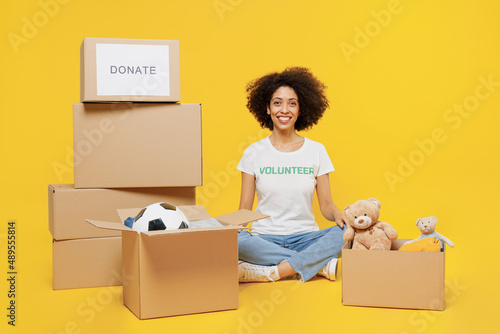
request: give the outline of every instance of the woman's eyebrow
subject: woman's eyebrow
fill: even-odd
[[[278,99],[282,100],[284,98],[280,97],[275,97],[271,99],[273,100]],[[291,100],[297,100],[298,102],[298,99],[293,97],[292,97],[288,99]]]

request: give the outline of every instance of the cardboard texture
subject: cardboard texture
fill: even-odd
[[[202,185],[202,155],[201,104],[143,103],[123,103],[113,104],[91,103],[75,103],[73,107],[73,130],[75,188],[117,188],[148,187],[181,187]]]
[[[445,306],[445,252],[428,252],[396,251],[407,240],[399,239],[393,242],[392,251],[369,251],[349,249],[349,245],[345,245],[342,251],[342,305],[434,310],[444,310]]]
[[[180,102],[180,56],[178,40],[122,39],[100,38],[87,38],[83,40],[80,51],[80,102],[125,102],[129,101],[144,102]]]
[[[53,241],[53,290],[63,289],[114,286],[122,285],[122,264],[121,266],[122,252],[121,237],[109,237],[105,238],[95,238],[81,239],[57,241]]]
[[[140,234],[120,224],[98,221],[86,220],[96,227],[122,230],[122,267],[124,280],[123,285],[123,302],[140,319],[144,319],[234,309],[238,308],[238,295],[239,291],[237,231],[248,222],[260,219],[268,216],[245,210],[231,216],[229,225],[216,228],[155,231]],[[181,207],[190,221],[207,218],[206,210],[201,206]],[[130,210],[119,210],[122,218],[134,213]]]
[[[88,218],[96,218],[113,222],[122,222],[116,212],[120,207],[143,207],[158,202],[166,202],[176,205],[188,205],[195,204],[196,198],[196,187],[150,188],[97,189],[75,189],[72,184],[56,184],[48,186],[49,212],[49,229],[54,239],[59,240],[102,237],[121,236],[120,231],[99,229],[84,221]]]

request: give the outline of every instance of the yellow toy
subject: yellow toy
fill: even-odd
[[[422,239],[406,244],[399,248],[399,251],[413,251],[434,252],[439,252],[441,249],[441,244],[440,240],[435,237],[432,237],[428,238]]]

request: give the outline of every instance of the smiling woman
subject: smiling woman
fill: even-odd
[[[343,243],[343,216],[332,200],[328,175],[334,168],[323,145],[301,136],[296,132],[308,128],[317,123],[328,106],[324,91],[326,87],[306,68],[294,67],[279,73],[272,73],[254,81],[247,86],[248,100],[247,107],[263,127],[272,130],[271,135],[249,146],[245,151],[237,169],[242,172],[242,182],[240,204],[240,209],[252,210],[255,193],[257,193],[258,203],[256,210],[271,217],[253,223],[250,231],[239,232],[238,242],[240,263],[239,268],[239,278],[241,282],[254,281],[275,281],[287,276],[296,276],[302,281],[306,281],[318,274],[334,281],[336,274],[336,266]],[[317,194],[321,212],[326,219],[337,222],[336,226],[320,230],[314,218],[312,207],[312,202],[315,189]]]

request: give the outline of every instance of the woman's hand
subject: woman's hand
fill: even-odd
[[[336,224],[341,228],[343,229],[345,223],[346,223],[344,219],[344,215],[339,211],[334,214]]]

